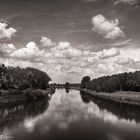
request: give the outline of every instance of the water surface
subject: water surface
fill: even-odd
[[[133,139],[140,140],[140,108],[121,104],[116,104],[112,102],[100,100],[89,96],[84,94],[80,94],[78,91],[72,90],[68,93],[63,90],[56,90],[55,94],[51,98],[50,100],[46,101],[46,100],[18,105],[19,106],[0,108],[0,140],[9,140],[7,139],[16,140],[75,140],[79,139],[92,140],[131,140]]]

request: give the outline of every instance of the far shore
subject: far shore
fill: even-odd
[[[79,90],[81,92],[86,93],[100,99],[110,100],[114,102],[127,104],[130,105],[140,106],[140,92],[123,91],[118,91],[111,93],[104,92],[100,92],[92,91],[88,89],[83,89],[76,87],[72,87],[69,89]]]

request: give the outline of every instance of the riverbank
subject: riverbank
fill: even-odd
[[[73,87],[75,88],[71,88],[77,90],[78,90],[84,93],[86,93],[93,96],[97,98],[108,100],[110,100],[114,102],[122,103],[130,105],[140,106],[140,93],[138,92],[131,92],[119,91],[111,93],[101,92],[92,91],[87,89],[83,89],[77,88]]]
[[[37,89],[33,89],[29,88],[31,89],[21,90],[0,90],[0,106],[2,106],[8,104],[18,104],[25,101],[30,100],[34,100],[46,98],[50,98],[50,97],[55,91],[54,89],[50,88],[49,88],[45,90]]]

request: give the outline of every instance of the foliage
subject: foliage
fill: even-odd
[[[51,87],[58,88],[58,89],[61,88],[69,88],[76,87],[80,87],[80,83],[70,83],[66,82],[65,84],[61,84],[57,83],[50,84]]]
[[[91,84],[90,80],[91,80],[89,76],[86,76],[82,78],[80,87],[83,88],[90,88],[90,82]]]
[[[105,76],[94,79],[89,82],[89,77],[87,77],[87,76],[82,79],[81,84],[81,88],[86,88],[97,91],[114,92],[119,90],[126,91],[132,91],[139,92],[140,90],[140,71],[137,71],[133,73],[131,72],[127,73],[123,73],[110,76]]]
[[[3,64],[1,65],[0,66],[0,89],[17,89],[21,90],[29,88],[41,89],[45,89],[48,88],[49,84],[48,84],[51,79],[50,78],[45,72],[32,68],[27,68],[13,67],[9,66],[7,67]]]
[[[70,83],[66,82],[65,85],[65,89],[71,88],[70,87]]]

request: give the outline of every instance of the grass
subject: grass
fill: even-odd
[[[82,92],[86,93],[98,98],[109,100],[120,103],[123,103],[132,105],[136,105],[140,106],[140,92],[131,92],[119,91],[111,93],[104,92],[100,92],[92,91],[88,89],[85,89],[75,88],[73,89],[80,90]]]

